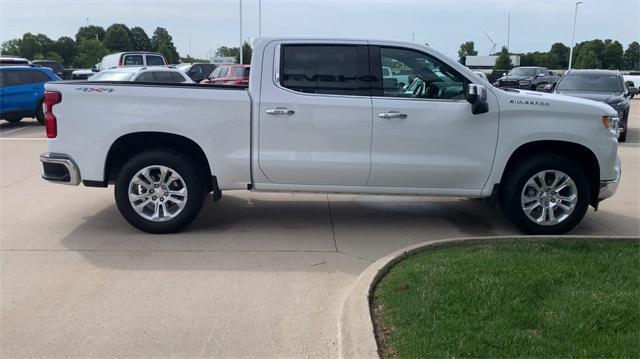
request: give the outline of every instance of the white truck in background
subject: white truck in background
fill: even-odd
[[[618,114],[606,104],[571,97],[511,89],[497,89],[465,67],[428,46],[390,41],[264,38],[256,40],[249,88],[211,85],[75,81],[46,83],[45,112],[49,151],[41,156],[44,179],[58,183],[103,187],[114,183],[116,202],[124,218],[135,227],[154,234],[180,231],[195,218],[209,192],[215,201],[227,190],[428,195],[487,198],[489,203],[500,203],[506,216],[525,233],[555,234],[568,232],[581,221],[589,207],[614,194],[622,171],[617,153]],[[382,64],[392,61],[414,76],[410,91],[385,85]]]

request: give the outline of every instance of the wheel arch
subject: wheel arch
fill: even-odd
[[[597,207],[600,181],[600,166],[597,158],[593,151],[583,145],[573,142],[557,140],[540,140],[526,143],[519,146],[510,156],[500,177],[500,183],[504,183],[505,176],[507,176],[520,161],[528,157],[541,154],[555,154],[564,156],[575,160],[585,172],[590,185],[591,194],[590,203],[592,206]]]
[[[121,136],[113,142],[108,151],[104,166],[104,181],[103,186],[114,182],[119,171],[127,160],[133,155],[140,152],[153,149],[162,150],[169,150],[188,157],[193,161],[202,180],[207,185],[207,192],[217,189],[217,184],[207,157],[201,146],[191,139],[181,135],[170,133],[155,131],[143,131],[129,133]]]

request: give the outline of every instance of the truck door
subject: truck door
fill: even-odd
[[[259,103],[259,168],[269,182],[276,184],[353,186],[365,186],[369,174],[372,119],[368,61],[368,49],[365,42],[346,42],[341,44],[305,43],[284,43],[273,44],[273,52],[265,51]]]
[[[464,89],[466,83],[480,80],[472,77],[467,78],[437,58],[420,50],[396,47],[372,46],[370,50],[372,75],[382,77],[382,67],[392,67],[392,71],[409,73],[410,83],[402,87],[395,81],[384,80],[373,88],[373,113],[372,166],[368,186],[381,187],[402,187],[441,190],[481,190],[490,174],[498,133],[498,110],[496,98],[489,92],[489,113],[472,115],[470,104],[465,100]]]

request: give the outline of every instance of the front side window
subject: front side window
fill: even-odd
[[[124,66],[142,66],[144,65],[143,60],[143,56],[141,55],[126,55],[124,59]]]
[[[32,75],[31,71],[19,70],[13,70],[11,71],[6,71],[5,74],[6,74],[5,81],[5,86],[13,86],[24,85],[33,83],[37,82]]]
[[[382,85],[382,96],[389,97],[421,98],[432,99],[464,99],[464,77],[450,67],[439,60],[424,53],[410,49],[381,47],[380,52]],[[385,71],[386,67],[390,71]]]
[[[162,57],[158,56],[148,55],[147,58],[147,65],[150,66],[160,66],[165,65],[165,63]]]
[[[280,83],[283,87],[300,92],[318,94],[370,96],[370,85],[368,73],[368,51],[366,46],[348,45],[283,45],[281,54]]]

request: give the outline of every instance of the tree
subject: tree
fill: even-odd
[[[42,53],[41,45],[36,36],[31,33],[25,33],[22,38],[20,45],[20,54],[18,55],[29,59],[33,59],[37,54]]]
[[[496,69],[505,70],[511,69],[513,66],[512,60],[511,60],[509,52],[507,48],[503,46],[501,50],[498,54],[494,68]]]
[[[577,55],[576,59],[575,68],[580,69],[597,69],[602,68],[602,63],[599,58],[595,50],[588,47],[583,48],[581,52]]]
[[[140,51],[152,51],[152,46],[151,41],[144,30],[140,27],[134,27],[130,30],[132,46],[133,50]]]
[[[555,42],[551,47],[549,53],[553,54],[556,56],[558,63],[558,68],[568,68],[568,61],[570,49],[569,47],[560,42]]]
[[[187,57],[182,57],[180,58],[180,62],[185,63],[209,63],[210,60],[208,59],[202,59],[193,57],[189,55],[185,56]]]
[[[48,52],[44,54],[38,54],[37,53],[33,60],[47,60],[56,61],[62,63],[63,63],[63,59],[61,55],[56,52]]]
[[[637,41],[633,41],[635,42],[630,43],[624,53],[623,57],[624,69],[629,70],[640,70],[640,45]],[[3,48],[4,50],[4,43]]]
[[[4,41],[1,46],[0,53],[0,54],[5,55],[21,56],[21,52],[20,48],[21,44],[21,39],[12,39],[10,40]]]
[[[475,56],[479,53],[475,50],[474,45],[475,45],[473,41],[468,41],[460,45],[460,49],[458,50],[459,62],[464,65],[466,61],[466,57],[469,56]]]
[[[79,46],[81,39],[96,39],[102,41],[106,33],[103,27],[92,25],[87,25],[89,26],[80,27],[78,31],[75,36],[76,41]]]
[[[61,63],[62,62],[64,66],[69,66],[72,64],[74,57],[76,53],[76,44],[74,40],[66,36],[61,36],[56,42],[54,46],[56,54],[59,54],[62,59]]]
[[[223,46],[218,48],[216,52],[216,56],[225,57],[235,57],[236,63],[240,63],[239,52],[238,47],[231,47]],[[243,42],[243,64],[250,64],[252,55],[252,48],[248,42]]]
[[[130,31],[126,25],[122,24],[112,24],[107,30],[104,37],[103,41],[103,45],[114,52],[128,51],[133,49],[131,38]]]
[[[151,41],[153,50],[154,50],[163,54],[169,63],[173,64],[177,62],[179,58],[179,55],[170,35],[166,29],[161,27],[157,27],[154,32]]]
[[[614,70],[621,69],[623,68],[623,48],[622,44],[617,41],[605,40],[605,46],[604,50],[602,54],[601,60],[603,68]]]
[[[77,47],[77,54],[74,59],[74,66],[82,68],[90,68],[95,64],[101,61],[102,57],[103,57],[111,52],[99,41],[94,39],[82,39]]]

